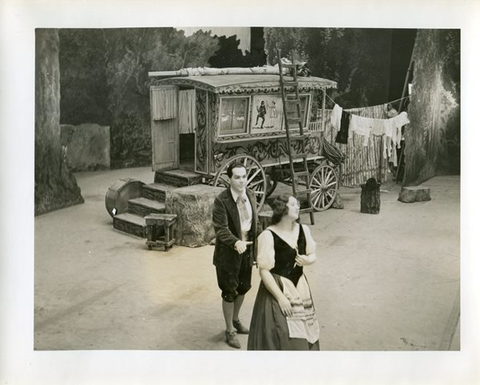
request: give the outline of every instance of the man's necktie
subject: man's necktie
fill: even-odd
[[[249,217],[246,205],[246,199],[243,197],[239,196],[237,200],[237,205],[239,212],[241,222],[248,220],[248,216]]]

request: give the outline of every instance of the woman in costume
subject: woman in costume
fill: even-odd
[[[290,194],[283,194],[275,199],[271,204],[273,211],[272,224],[263,231],[258,238],[258,246],[257,261],[260,271],[261,281],[254,306],[248,340],[248,350],[319,350],[319,327],[309,285],[303,272],[303,267],[314,263],[316,259],[316,245],[307,226],[298,223],[300,208],[297,199]]]

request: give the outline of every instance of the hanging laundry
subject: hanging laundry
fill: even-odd
[[[394,131],[395,131],[394,135],[396,139],[397,148],[400,148],[401,144],[400,143],[402,139],[402,127],[405,125],[410,123],[407,112],[403,111],[405,112],[402,112],[398,115],[393,118],[392,119],[394,127]]]
[[[334,128],[338,130],[340,129],[341,121],[342,116],[343,108],[336,104],[335,104],[333,109],[332,112],[331,119],[331,123]]]
[[[364,137],[363,146],[367,146],[369,141],[370,135],[373,127],[373,123],[374,119],[370,118],[366,118],[361,116],[356,115],[352,115],[350,123],[350,129],[360,135]]]
[[[386,121],[385,119],[374,119],[373,122],[372,131],[372,135],[380,136],[385,135]]]
[[[348,140],[348,133],[350,122],[351,116],[350,114],[343,111],[342,110],[341,117],[340,129],[337,133],[335,141],[337,143],[347,144]]]

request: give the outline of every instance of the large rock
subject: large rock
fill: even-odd
[[[335,209],[344,209],[344,204],[342,199],[339,193],[337,191],[337,193],[331,207]]]
[[[170,191],[166,191],[165,208],[165,213],[177,214],[176,237],[176,244],[184,246],[193,247],[208,245],[215,236],[212,220],[212,212],[214,200],[217,196],[225,188],[207,186],[199,184],[175,189]]]
[[[85,171],[105,170],[110,169],[110,127],[106,126],[100,126],[96,124],[82,124],[77,126],[71,125],[61,125],[61,138],[65,159],[68,167],[72,172]]]
[[[431,199],[430,193],[430,189],[425,187],[415,186],[409,187],[402,187],[398,200],[405,203],[409,203],[425,201],[430,201]]]

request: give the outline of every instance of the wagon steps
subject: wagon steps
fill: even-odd
[[[311,195],[310,182],[310,177],[307,160],[307,154],[305,146],[306,138],[304,131],[304,120],[302,115],[297,75],[297,66],[294,61],[293,52],[291,63],[282,62],[280,50],[278,48],[277,52],[279,60],[281,94],[282,98],[286,133],[288,154],[292,180],[291,187],[294,195],[306,194],[307,197],[308,207],[300,209],[300,213],[309,213],[312,226],[314,223],[314,209],[311,204],[310,193]],[[290,68],[290,76],[284,76],[283,68]],[[297,151],[294,151],[293,145],[296,145]],[[300,159],[302,161],[295,161]]]

